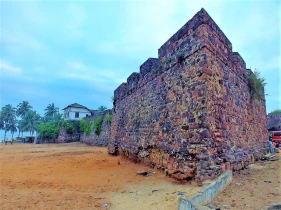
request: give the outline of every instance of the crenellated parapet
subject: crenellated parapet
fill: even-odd
[[[232,60],[234,64],[234,69],[235,73],[241,77],[246,83],[247,81],[247,75],[246,64],[244,60],[238,52],[233,52],[232,55]]]
[[[115,102],[121,100],[125,97],[130,95],[138,89],[142,87],[152,80],[159,74],[161,73],[161,63],[160,63],[158,58],[150,58],[144,62],[140,67],[140,73],[135,73],[137,72],[132,73],[127,79],[127,83],[122,83],[114,92],[114,98]]]
[[[199,12],[180,29],[167,41],[162,45],[158,51],[158,58],[150,58],[143,63],[140,67],[140,73],[132,73],[127,79],[127,84],[126,88],[124,83],[115,90],[114,95],[115,102],[117,102],[123,98],[130,95],[135,91],[143,86],[160,74],[181,62],[181,59],[184,60],[199,50],[205,49],[221,60],[225,64],[231,67],[234,73],[241,77],[246,84],[247,82],[246,64],[238,52],[232,52],[232,44],[214,21],[203,8]],[[207,67],[208,65],[206,59],[200,62],[200,67]]]
[[[134,92],[138,87],[138,83],[140,78],[140,74],[135,72],[131,74],[127,79],[127,95],[128,95]]]
[[[140,73],[143,78],[146,74],[147,74],[155,69],[159,68],[160,63],[158,58],[150,58],[144,62],[140,67]]]
[[[127,90],[127,83],[122,83],[114,92],[114,100],[117,101],[122,99],[126,96]]]
[[[138,85],[139,88],[143,86],[156,77],[161,71],[162,67],[160,62],[158,58],[148,58],[140,67],[140,79]]]

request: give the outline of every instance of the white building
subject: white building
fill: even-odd
[[[64,120],[80,120],[85,117],[91,115],[91,110],[84,106],[77,103],[76,103],[69,105],[63,109],[64,111],[64,116],[63,114]]]

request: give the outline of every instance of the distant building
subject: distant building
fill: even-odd
[[[61,110],[64,110],[64,114],[63,116],[64,120],[80,120],[85,117],[91,115],[91,110],[84,106],[77,103],[76,103],[69,105]]]

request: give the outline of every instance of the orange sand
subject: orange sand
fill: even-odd
[[[281,153],[276,153],[276,157],[277,161],[259,161],[255,163],[250,165],[248,170],[244,170],[239,174],[235,174],[232,183],[220,194],[217,197],[212,203],[215,207],[219,207],[223,205],[227,205],[228,209],[233,210],[241,209],[248,210],[259,210],[266,206],[274,203],[281,202]]]
[[[186,192],[184,198],[196,192],[201,188],[188,184],[181,184],[174,180],[165,176],[162,172],[137,164],[131,162],[118,156],[112,156],[107,154],[107,149],[99,147],[91,147],[78,143],[72,143],[70,144],[54,144],[44,145],[26,144],[0,145],[0,179],[1,183],[0,194],[1,192],[0,203],[1,209],[113,209],[119,210],[132,209],[169,209],[173,210],[177,209],[179,195],[178,192]],[[155,171],[154,175],[146,177],[135,174],[138,170]],[[107,207],[103,206],[107,203]]]

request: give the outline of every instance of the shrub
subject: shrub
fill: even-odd
[[[93,125],[93,130],[98,136],[102,130],[102,118],[98,117],[95,119],[94,118]]]
[[[264,99],[264,86],[266,85],[265,78],[264,78],[260,76],[260,73],[256,68],[253,73],[248,74],[248,79],[249,83],[248,84],[250,92],[251,98],[252,99],[256,100],[257,99]]]
[[[70,123],[69,123],[66,121],[62,121],[61,124],[62,128],[63,126],[67,134],[72,134],[74,131],[74,125]]]
[[[91,131],[91,123],[88,121],[84,119],[81,119],[79,124],[80,126],[80,131],[88,136],[90,135]]]
[[[281,113],[281,109],[277,109],[273,111],[268,114],[275,115],[280,114]]]
[[[41,123],[38,128],[39,131],[41,136],[43,137],[50,138],[55,138],[53,139],[57,138],[60,130],[60,126],[55,122],[48,122],[46,123]]]

